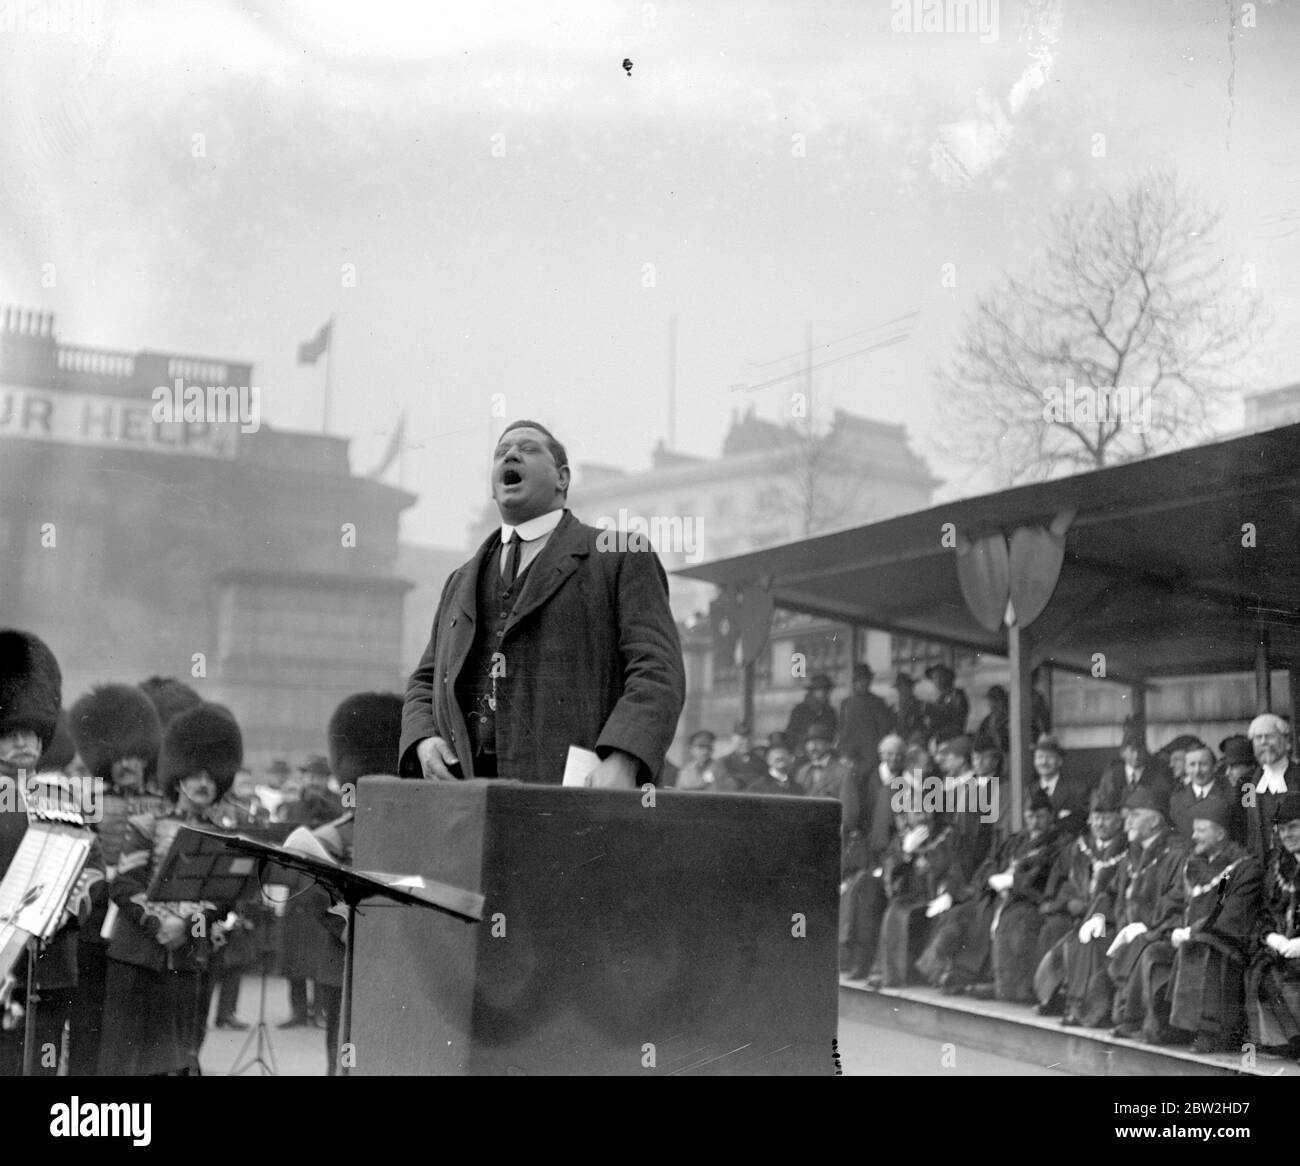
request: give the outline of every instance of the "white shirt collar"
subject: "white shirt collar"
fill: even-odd
[[[565,513],[565,509],[557,509],[526,521],[516,526],[502,523],[500,536],[503,545],[509,542],[516,530],[523,542],[531,542],[543,535],[551,533],[558,525]]]
[[[1055,788],[1060,777],[1059,773],[1050,779],[1045,779],[1040,776],[1039,783],[1041,788],[1050,795],[1054,792]]]

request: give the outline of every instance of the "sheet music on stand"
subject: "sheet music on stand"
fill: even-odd
[[[0,978],[10,972],[30,936],[47,942],[59,926],[67,902],[74,889],[91,850],[93,835],[78,812],[38,797],[28,801],[29,824],[18,849],[0,883]]]

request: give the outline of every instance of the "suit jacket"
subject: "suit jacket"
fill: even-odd
[[[1059,774],[1054,791],[1050,798],[1056,828],[1070,835],[1077,835],[1087,828],[1088,806],[1088,795],[1086,789],[1079,783],[1069,779],[1063,774]],[[1041,784],[1035,776],[1034,783],[1028,787],[1028,793]]]
[[[679,635],[669,608],[666,574],[644,536],[628,535],[629,550],[600,549],[601,530],[584,524],[567,511],[526,573],[498,648],[506,658],[506,673],[499,682],[496,740],[499,776],[530,782],[560,785],[570,744],[606,755],[611,748],[624,751],[640,761],[639,781],[657,780],[684,702],[685,678]],[[457,754],[462,778],[474,777],[471,740],[454,688],[474,642],[477,583],[483,563],[500,542],[496,531],[444,585],[428,645],[406,688],[400,749],[400,772],[411,777],[421,773],[415,745],[426,737],[441,735]]]
[[[1190,842],[1196,806],[1196,798],[1192,787],[1189,783],[1174,791],[1170,798],[1170,819],[1176,832],[1186,841]],[[1243,845],[1246,839],[1244,814],[1240,804],[1240,795],[1230,787],[1226,780],[1216,778],[1212,785],[1210,794],[1227,804],[1229,811],[1227,827],[1231,840]]]
[[[839,750],[856,763],[869,765],[874,764],[880,741],[893,730],[895,716],[882,699],[870,693],[860,697],[856,693],[844,698],[840,707]]]
[[[1281,795],[1269,794],[1255,794],[1252,804],[1244,807],[1246,846],[1261,863],[1266,865],[1270,852],[1274,849],[1273,814]],[[1300,773],[1295,763],[1289,761],[1283,775],[1289,793],[1300,791]],[[1262,768],[1257,766],[1255,774],[1250,780],[1252,789],[1256,788],[1263,775]]]
[[[1137,785],[1160,792],[1164,798],[1169,799],[1174,792],[1174,784],[1172,776],[1167,768],[1157,757],[1149,756],[1144,762]],[[1122,803],[1128,791],[1128,784],[1124,761],[1117,759],[1107,764],[1098,785],[1099,789],[1119,798]]]

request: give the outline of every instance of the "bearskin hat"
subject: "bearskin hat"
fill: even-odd
[[[398,775],[403,698],[393,693],[368,692],[355,694],[345,699],[331,716],[328,728],[328,740],[331,769],[340,783],[354,782],[361,776],[372,774]]]
[[[77,747],[70,728],[70,719],[67,709],[61,709],[56,724],[55,732],[40,759],[38,766],[38,772],[63,771],[73,761],[77,754]]]
[[[0,736],[23,728],[36,732],[43,750],[53,738],[62,704],[62,676],[57,660],[46,644],[33,634],[11,629],[0,630]]]
[[[153,704],[164,729],[178,713],[202,703],[202,697],[191,687],[176,679],[152,676],[138,686]]]
[[[172,800],[176,799],[181,779],[205,769],[216,785],[218,800],[230,790],[243,758],[242,734],[232,715],[221,707],[203,702],[174,716],[164,731],[159,766],[159,778],[166,796]]]
[[[107,781],[111,780],[113,764],[127,758],[138,757],[144,762],[146,778],[152,776],[156,768],[162,739],[162,727],[158,713],[148,697],[137,687],[124,684],[110,684],[97,687],[77,700],[70,712],[72,732],[86,771]]]

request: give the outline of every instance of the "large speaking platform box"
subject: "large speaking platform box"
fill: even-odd
[[[485,896],[483,921],[473,924],[437,911],[371,900],[362,905],[356,929],[352,1032],[356,1074],[525,1075],[556,1074],[833,1074],[837,1016],[837,910],[840,857],[840,805],[825,799],[656,791],[591,790],[484,780],[441,782],[372,778],[359,784],[355,839],[356,870],[423,875]]]

